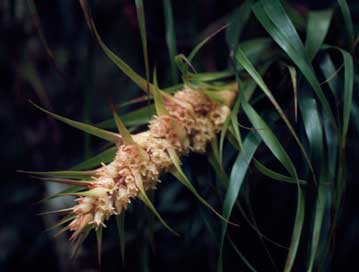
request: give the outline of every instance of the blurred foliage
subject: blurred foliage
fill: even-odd
[[[254,1],[243,1],[249,5],[228,0],[166,1],[144,1],[149,59],[149,67],[156,65],[160,86],[164,88],[174,85],[181,76],[175,70],[174,56],[180,52],[187,56],[198,43],[228,21],[233,23],[203,47],[191,62],[199,72],[234,70],[242,88],[254,92],[251,102],[239,107],[229,126],[229,137],[223,138],[223,170],[218,164],[216,152],[209,151],[208,155],[192,155],[184,160],[184,169],[194,185],[217,210],[231,206],[231,199],[225,195],[223,183],[229,182],[230,190],[240,190],[234,199],[231,220],[240,223],[240,228],[229,226],[223,249],[224,270],[253,271],[282,271],[287,258],[297,203],[297,185],[276,181],[269,169],[294,175],[285,178],[295,181],[297,175],[308,183],[300,188],[305,200],[304,219],[294,271],[303,271],[310,261],[314,240],[312,234],[314,226],[327,233],[320,238],[315,265],[323,262],[322,271],[350,271],[357,266],[356,254],[359,250],[358,183],[356,179],[358,158],[359,102],[356,46],[359,16],[359,4],[348,0],[350,9],[346,10],[344,1],[307,1],[292,1],[285,7],[305,46],[301,48],[291,28],[284,24],[276,33],[275,24],[281,24],[280,9],[265,9],[265,1],[261,1],[252,12]],[[44,196],[65,189],[59,185],[31,182],[29,177],[15,173],[17,169],[44,171],[69,168],[110,147],[101,141],[79,132],[49,118],[28,103],[29,99],[69,118],[113,129],[109,104],[119,105],[143,94],[105,55],[89,31],[78,1],[41,1],[5,0],[0,3],[0,67],[2,74],[0,115],[2,148],[1,159],[5,164],[1,192],[0,271],[20,271],[28,268],[43,271],[97,271],[96,235],[90,235],[76,260],[70,260],[71,249],[65,233],[53,240],[51,232],[45,230],[56,223],[57,218],[34,216],[39,212],[71,205],[71,198],[59,199],[38,203]],[[137,202],[125,213],[126,255],[122,265],[116,223],[111,221],[103,236],[103,271],[184,271],[216,271],[224,224],[206,209],[182,186],[170,176],[165,176],[155,195],[155,205],[165,219],[182,235],[178,237],[172,235]],[[89,2],[98,31],[107,45],[139,74],[146,76],[140,31],[137,22],[135,1],[124,0],[93,1]],[[145,108],[138,114],[130,113],[148,104],[143,101],[138,104],[119,107],[119,113],[128,117],[123,120],[133,131],[141,129],[153,112]],[[340,130],[339,137],[333,136],[328,113],[320,99],[314,98],[313,91],[322,90]],[[274,135],[258,130],[263,141],[243,127],[263,127],[263,120],[254,113],[252,106],[259,112],[279,140],[279,145],[272,144]],[[311,161],[317,180],[315,184],[305,159],[283,118],[291,123]],[[255,158],[249,165],[250,153],[243,157],[236,148],[240,143],[235,125],[239,121],[244,146],[252,150]],[[309,66],[300,62],[304,48],[318,78],[306,81]],[[346,136],[342,110],[353,102]],[[283,115],[278,115],[267,96],[269,91],[283,109]],[[326,44],[338,46],[349,54],[333,49],[319,50],[324,38]],[[322,188],[335,177],[339,180],[329,194]],[[336,154],[338,142],[345,139],[346,155]],[[344,94],[350,87],[350,76],[353,83],[353,99],[344,100]],[[290,159],[283,155],[278,162],[272,154],[288,153],[296,170],[292,171]],[[319,223],[316,214],[321,204],[326,217]],[[354,76],[349,73],[351,59],[354,64]],[[273,23],[267,23],[262,7]],[[261,88],[256,88],[251,78],[255,79]],[[348,10],[354,24],[348,19]],[[328,27],[328,35],[323,34]]]

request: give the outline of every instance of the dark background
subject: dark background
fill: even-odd
[[[43,171],[68,168],[103,149],[104,143],[48,118],[29,104],[28,99],[70,118],[94,123],[110,117],[109,102],[121,103],[142,93],[105,57],[88,30],[78,2],[74,0],[35,1],[38,12],[38,17],[24,0],[3,0],[0,4],[0,98],[1,149],[0,234],[0,271],[16,271],[33,270],[42,271],[97,271],[97,257],[95,236],[91,235],[76,260],[70,259],[71,247],[66,234],[54,239],[47,228],[56,223],[56,217],[35,215],[40,212],[72,205],[71,199],[61,199],[45,203],[37,203],[48,194],[61,190],[61,185],[35,183],[27,176],[15,173],[17,169]],[[103,245],[103,271],[110,271],[178,271],[215,271],[218,252],[218,245],[205,223],[212,224],[215,230],[218,226],[218,219],[211,217],[188,192],[169,178],[164,178],[165,182],[158,193],[165,195],[155,202],[161,213],[171,225],[180,230],[182,236],[178,238],[162,228],[155,233],[153,247],[149,244],[148,217],[141,204],[136,203],[126,219],[127,244],[125,265],[122,266],[115,224],[109,222]],[[142,51],[134,1],[120,0],[90,1],[96,25],[106,44],[139,73],[144,74]],[[252,205],[260,229],[274,240],[284,244],[288,244],[295,205],[295,193],[287,185],[266,183],[260,175],[250,188]],[[188,53],[196,43],[221,24],[221,19],[232,11],[241,1],[189,0],[173,1],[178,53]],[[331,271],[355,271],[355,258],[358,252],[358,233],[359,221],[357,204],[358,185],[353,171],[342,222],[337,231],[338,238]],[[144,1],[150,57],[150,63],[157,66],[161,86],[170,86],[169,59],[166,45],[162,1]],[[242,222],[240,231],[230,229],[231,234],[241,250],[259,271],[274,271],[259,239],[239,214],[234,213],[233,219]],[[228,50],[222,33],[214,41],[205,46],[200,55],[199,70],[208,72],[227,68]],[[203,156],[196,155],[186,159],[185,164],[196,165],[193,175],[199,186],[207,181],[200,177],[213,174]],[[225,268],[248,271],[239,257],[228,248],[225,252]],[[294,6],[305,12],[309,8],[327,7],[332,1],[291,1]],[[280,271],[286,256],[285,250],[266,243]],[[201,192],[220,208],[222,201],[202,188]],[[350,162],[354,169],[358,161],[356,156]],[[47,43],[47,49],[39,35],[39,29]]]

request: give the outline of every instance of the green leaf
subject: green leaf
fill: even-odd
[[[297,180],[298,193],[297,194],[297,207],[294,225],[291,242],[286,264],[284,270],[286,272],[291,271],[297,252],[301,236],[304,219],[304,197],[301,189],[299,184],[298,177],[295,167],[289,156],[283,147],[270,128],[251,106],[246,102],[242,102],[242,107],[248,118],[256,129],[258,133],[261,137],[263,141],[275,156],[287,170],[293,178]]]
[[[316,99],[312,96],[309,89],[307,85],[301,83],[299,97],[299,105],[300,111],[304,125],[305,132],[309,142],[310,154],[315,166],[317,170],[317,174],[320,174],[320,169],[324,158],[323,156],[324,148],[323,143],[323,139],[322,124],[318,107]]]
[[[198,73],[189,73],[188,78],[188,80],[201,81],[199,82],[213,81],[230,77],[234,76],[234,73],[231,71],[219,71],[221,72],[216,72]]]
[[[233,130],[233,134],[240,148],[242,147],[242,140],[239,128],[240,125],[238,121],[238,114],[240,106],[240,102],[243,98],[247,101],[249,101],[253,94],[257,86],[256,82],[254,80],[250,79],[249,80],[240,82],[241,88],[241,92],[243,93],[243,97],[239,96],[238,94],[231,113],[231,122]],[[268,63],[262,66],[259,70],[259,74],[261,75],[265,73],[265,72],[268,68],[271,62],[268,62]],[[220,142],[220,154],[222,154],[222,150]]]
[[[71,258],[75,258],[78,252],[78,251],[83,243],[85,241],[91,230],[91,227],[89,226],[87,226],[80,235],[75,244],[74,247],[73,251],[71,255]]]
[[[155,109],[154,105],[148,105],[122,115],[122,120],[124,124],[125,125],[130,127],[131,126],[138,126],[143,125],[148,123],[149,116],[153,116],[155,113]],[[113,118],[106,120],[97,124],[98,127],[103,128],[109,129],[113,129],[117,127]]]
[[[125,145],[126,144],[133,144],[135,143],[130,133],[123,123],[118,115],[115,111],[113,111],[113,115],[114,117],[115,123],[120,134]]]
[[[340,139],[339,153],[338,160],[338,165],[335,185],[333,211],[334,209],[333,223],[331,227],[331,232],[330,237],[332,237],[339,219],[341,212],[344,193],[347,185],[346,167],[345,156],[345,150],[347,134],[350,118],[350,114],[352,110],[353,96],[354,70],[352,56],[347,52],[343,49],[331,46],[327,46],[324,48],[331,48],[339,50],[343,57],[344,61],[344,81],[343,114],[342,129]],[[329,173],[332,175],[335,173],[332,169]],[[334,159],[331,163],[336,161]],[[328,178],[334,177],[333,175]],[[332,164],[331,167],[335,167]]]
[[[346,138],[349,125],[350,116],[352,104],[354,77],[353,57],[346,51],[340,48],[331,46],[325,46],[325,48],[332,49],[337,49],[342,55],[344,62],[344,95],[343,100],[344,102],[343,109],[341,142],[341,146],[344,148],[346,142]]]
[[[92,20],[91,21],[91,26],[97,40],[100,46],[103,50],[104,52],[111,61],[127,76],[140,88],[144,91],[147,92],[147,90],[152,88],[151,84],[145,79],[138,74],[126,63],[119,57],[115,54],[105,45],[100,36]]]
[[[273,154],[282,164],[291,176],[297,179],[297,173],[294,165],[284,148],[281,144],[278,139],[273,133],[271,129],[267,124],[260,116],[252,107],[251,105],[246,102],[242,102],[242,107],[248,118],[255,128],[258,133],[266,144]]]
[[[342,136],[341,143],[342,147],[344,147],[346,143],[346,139],[349,125],[350,115],[352,107],[353,97],[353,91],[354,73],[353,60],[351,55],[347,52],[343,50],[339,50],[342,54],[344,61],[344,98],[343,113],[342,132]]]
[[[315,258],[317,254],[317,251],[321,234],[322,225],[325,214],[325,209],[327,200],[326,197],[327,186],[325,185],[320,184],[319,186],[317,200],[315,206],[315,213],[313,231],[311,247],[311,251],[308,268],[307,272],[308,271],[309,272],[313,270]],[[330,237],[326,237],[325,239],[326,239]]]
[[[196,45],[190,53],[188,57],[188,59],[184,54],[180,54],[175,57],[175,61],[182,74],[182,78],[185,84],[188,84],[189,68],[190,66],[194,72],[197,73],[197,72],[191,63],[194,58],[198,52],[206,43],[223,30],[229,25],[224,25],[211,34],[202,41]]]
[[[43,212],[36,214],[39,215],[43,216],[46,215],[61,215],[68,214],[73,212],[73,208],[64,208],[66,209],[55,210]]]
[[[298,7],[292,3],[288,1],[283,2],[283,4],[288,16],[293,23],[296,28],[304,32],[307,25],[307,16],[302,13],[300,9],[298,9]]]
[[[75,217],[76,216],[72,214],[68,214],[70,215],[67,215],[59,221],[59,222],[52,226],[46,229],[46,231],[49,231],[61,226],[62,225],[74,219]]]
[[[222,181],[223,185],[228,185],[228,182],[229,178],[228,178],[226,173],[224,170],[222,165],[220,165],[219,161],[214,154],[213,150],[208,156],[208,161],[209,163],[212,167],[220,181],[221,183]]]
[[[291,41],[291,44],[296,51],[304,58],[306,53],[299,35],[297,33],[295,28],[286,12],[284,8],[279,0],[269,1],[271,0],[262,0],[257,4],[261,3],[264,10],[268,17],[271,21],[278,29],[283,36],[289,41]]]
[[[232,13],[230,18],[229,19],[229,27],[227,28],[226,35],[226,39],[230,49],[233,53],[237,46],[242,32],[250,16],[251,12],[251,8],[254,2],[253,0],[246,0],[243,4]]]
[[[251,159],[252,161],[253,156],[261,141],[259,137],[254,133],[250,133],[245,139],[243,144],[243,148],[237,157],[233,165],[231,172],[229,185],[225,196],[223,208],[223,215],[227,220],[229,219],[234,205],[237,199],[240,190],[247,172]],[[227,228],[227,222],[222,222],[221,232],[220,239],[220,252],[217,264],[217,271],[223,271],[223,259],[223,248],[225,236]]]
[[[94,188],[89,190],[78,192],[73,192],[63,193],[59,195],[66,196],[83,196],[94,197],[98,197],[99,195],[99,191],[101,192],[100,195],[103,194],[104,194],[102,190],[104,190],[103,187],[96,187]]]
[[[338,0],[338,3],[344,19],[345,25],[350,41],[351,46],[354,46],[354,43],[355,37],[352,19],[350,12],[350,10],[346,0]]]
[[[110,148],[109,148],[100,153],[85,161],[71,168],[73,170],[80,170],[91,169],[97,167],[98,167],[102,164],[100,163],[108,163],[112,161],[115,156],[117,149],[117,147],[115,146]]]
[[[104,130],[88,124],[86,124],[69,119],[56,114],[48,111],[35,104],[31,101],[30,102],[31,104],[40,110],[46,113],[54,118],[63,122],[71,126],[87,133],[98,137],[103,139],[114,143],[118,143],[121,140],[118,134]]]
[[[333,13],[333,9],[326,9],[328,10],[312,11],[310,12],[308,18],[306,43],[305,45],[307,54],[309,59],[313,60],[317,53],[320,49],[327,34],[330,24]]]
[[[258,272],[257,271],[253,266],[253,265],[249,263],[249,262],[239,250],[233,241],[229,236],[228,239],[228,240],[232,248],[233,248],[237,255],[239,255],[239,256],[246,265],[250,270],[250,271],[254,272]]]
[[[210,143],[212,153],[215,160],[217,161],[220,166],[221,168],[222,166],[219,160],[220,157],[219,152],[219,148],[216,136],[215,139],[214,137]]]
[[[287,259],[284,269],[285,272],[287,272],[291,271],[294,263],[295,258],[297,254],[298,249],[304,221],[305,209],[304,196],[298,184],[297,206],[295,219],[290,246],[290,247]]]
[[[97,246],[98,262],[99,267],[101,268],[101,261],[102,257],[101,259],[102,253],[102,238],[103,228],[101,227],[97,229],[96,232]]]
[[[287,126],[302,152],[305,159],[311,169],[312,169],[311,163],[309,158],[300,140],[291,124],[280,106],[263,80],[260,74],[256,70],[239,46],[236,52],[235,58],[244,68],[250,75],[258,85],[260,88],[269,99],[283,120]],[[243,105],[248,105],[247,103],[243,103]],[[250,108],[247,109],[250,110]],[[293,175],[293,173],[290,174]]]
[[[230,222],[226,219],[219,213],[201,196],[200,195],[191,183],[183,171],[181,167],[181,163],[175,151],[171,149],[167,151],[175,167],[175,169],[171,170],[170,173],[178,179],[184,186],[188,188],[201,203],[212,211],[212,212],[223,220],[227,222]]]
[[[223,125],[221,129],[219,145],[219,147],[218,154],[219,152],[218,159],[219,165],[222,165],[223,161],[223,152],[224,140],[226,136],[227,132],[229,126],[231,121],[232,121],[231,116],[230,114],[229,116],[227,116]],[[239,105],[239,102],[238,103]]]
[[[329,54],[325,54],[320,64],[320,67],[323,74],[326,79],[322,84],[327,83],[336,101],[338,101],[340,93],[339,92],[340,84],[338,75],[341,68],[339,68],[345,66],[343,65],[341,66],[337,69],[334,64]]]
[[[177,83],[178,81],[178,77],[175,60],[175,56],[177,55],[176,44],[176,37],[174,24],[172,8],[171,0],[163,0],[164,10],[165,23],[166,31],[166,41],[169,53],[170,64],[171,68],[171,74],[173,83]]]
[[[318,245],[321,234],[321,228],[324,217],[324,207],[326,202],[324,188],[323,184],[328,178],[326,164],[324,158],[324,143],[322,123],[320,116],[319,108],[315,99],[310,93],[307,84],[300,84],[301,88],[299,99],[299,103],[305,131],[308,139],[311,156],[318,174],[320,176],[317,196],[314,213],[314,222],[312,232],[310,252],[309,258],[308,271],[312,271],[317,253]],[[326,218],[329,222],[329,217]]]
[[[152,92],[157,115],[159,116],[164,115],[168,115],[169,113],[165,106],[162,95],[162,93],[160,93],[158,86],[156,69],[154,69],[153,77],[154,85],[153,92]]]
[[[54,177],[61,178],[65,178],[84,179],[88,179],[97,174],[96,173],[95,171],[50,171],[46,172],[30,171],[26,171],[18,170],[18,172],[28,174],[40,176]]]
[[[295,120],[297,123],[297,112],[298,114],[297,105],[297,74],[296,69],[292,66],[288,65],[287,67],[288,67],[290,75],[293,88],[294,106],[294,112]]]
[[[271,61],[275,59],[278,54],[277,50],[273,47],[273,41],[269,38],[255,38],[253,39],[244,41],[239,43],[238,47],[240,47],[252,64],[256,65],[258,64],[270,65]],[[243,70],[243,68],[240,63],[236,62],[235,65],[237,71],[239,72]],[[234,51],[235,56],[236,51]]]
[[[83,190],[83,187],[77,186],[71,186],[59,192],[48,196],[40,201],[40,203],[46,201],[48,201],[54,199],[58,197],[64,197],[62,196],[66,195],[70,193],[74,193]]]
[[[144,189],[143,184],[142,178],[139,173],[136,175],[135,176],[136,186],[137,186],[140,192],[139,197],[144,203],[154,214],[165,227],[171,232],[175,235],[177,236],[180,235],[176,232],[165,222],[157,211],[148,197]]]
[[[286,14],[282,6],[278,0],[269,1],[267,0],[262,0],[253,5],[253,10],[256,17],[265,29],[272,37],[280,47],[284,50],[299,69],[310,84],[318,97],[326,114],[328,115],[332,123],[333,128],[337,129],[335,119],[328,102],[321,88],[320,84],[308,59],[304,47],[292,23]]]
[[[120,250],[121,254],[122,264],[124,264],[125,260],[125,212],[120,213],[122,214],[116,216],[116,223],[119,237],[120,243]]]
[[[295,178],[281,174],[268,168],[259,161],[254,158],[253,161],[254,161],[254,165],[259,172],[260,172],[264,175],[272,179],[283,182],[293,183],[297,184],[298,182],[301,184],[307,184],[307,181],[299,179],[297,181]]]
[[[145,67],[146,78],[147,80],[146,89],[147,93],[150,93],[149,85],[150,75],[149,65],[148,54],[148,50],[146,34],[145,17],[143,4],[142,0],[135,0],[136,10],[137,14],[137,18],[140,31],[141,40],[143,52]]]
[[[93,182],[89,181],[79,180],[73,179],[55,178],[47,177],[41,178],[43,177],[35,177],[39,180],[41,180],[47,182],[52,182],[64,184],[69,185],[74,185],[84,187],[88,187]]]
[[[196,55],[203,46],[214,37],[226,28],[229,25],[224,25],[222,26],[212,33],[202,41],[195,46],[190,53],[188,57],[188,61],[191,62]]]

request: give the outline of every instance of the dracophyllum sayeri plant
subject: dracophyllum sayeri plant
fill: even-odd
[[[53,117],[85,132],[111,142],[113,147],[82,164],[81,170],[31,173],[44,180],[68,184],[70,188],[51,197],[76,196],[74,205],[57,212],[65,215],[58,225],[60,233],[69,230],[71,234],[70,239],[76,242],[75,248],[79,247],[91,230],[95,231],[100,245],[103,229],[111,218],[122,220],[125,212],[131,202],[137,199],[141,200],[167,229],[177,235],[176,230],[171,228],[158,213],[147,193],[159,187],[161,174],[170,173],[192,192],[201,203],[217,216],[221,223],[220,233],[218,239],[218,271],[222,271],[224,258],[223,249],[227,236],[228,244],[251,270],[255,272],[255,264],[251,264],[238,249],[233,240],[226,235],[228,223],[234,225],[230,219],[232,210],[237,208],[263,241],[286,249],[287,260],[282,266],[284,271],[292,271],[300,249],[306,251],[297,267],[309,271],[329,268],[334,231],[339,218],[347,182],[346,149],[348,131],[351,121],[352,108],[358,105],[353,103],[354,71],[355,31],[346,1],[338,1],[338,5],[326,10],[316,11],[301,15],[289,6],[277,0],[246,1],[227,18],[227,23],[195,47],[189,55],[176,54],[176,50],[171,1],[164,0],[167,45],[169,50],[172,79],[177,81],[177,68],[181,73],[182,84],[161,90],[157,82],[156,68],[149,69],[144,11],[142,1],[135,1],[143,49],[146,77],[142,77],[134,71],[105,45],[97,30],[85,0],[80,1],[88,26],[96,40],[109,59],[139,87],[145,92],[145,98],[154,103],[155,113],[144,132],[130,134],[113,107],[113,119],[101,123],[102,128],[74,121],[35,106]],[[254,220],[246,216],[238,200],[243,185],[250,182],[249,166],[253,166],[256,171],[276,182],[290,183],[297,191],[295,215],[289,245],[279,245],[261,232]],[[224,190],[218,193],[224,195],[223,212],[217,211],[197,191],[181,167],[182,156],[189,156],[193,153],[211,153],[211,163]],[[197,73],[192,64],[197,53],[213,36],[224,30],[229,49],[227,72]],[[276,65],[280,66],[293,99],[280,103],[273,89],[278,86],[269,87],[263,77]],[[335,12],[343,21],[343,48],[324,43]],[[260,145],[266,146],[270,157],[278,161],[281,169],[271,169],[255,154]],[[284,142],[280,141],[274,127],[278,123],[285,127],[285,133],[295,148],[297,157],[294,161]],[[250,39],[243,39],[249,21],[260,26],[266,31],[261,36]],[[225,156],[223,147],[227,144],[238,154],[229,167],[229,174],[223,164]],[[103,130],[108,123],[115,124],[116,131]],[[338,65],[332,54],[341,54],[342,63]],[[264,108],[254,108],[263,101],[268,101]],[[352,125],[358,130],[357,119]],[[243,118],[249,125],[240,124]],[[305,38],[304,43],[297,31]],[[82,169],[90,164],[90,169]]]

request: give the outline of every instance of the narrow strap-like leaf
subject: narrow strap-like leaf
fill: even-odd
[[[354,44],[355,35],[354,31],[352,18],[351,16],[349,7],[346,0],[338,0],[338,3],[344,19],[346,30],[347,30],[351,45],[352,47]]]
[[[304,148],[304,147],[291,124],[280,106],[265,83],[260,75],[256,70],[243,51],[239,47],[236,52],[236,56],[235,57],[238,62],[242,64],[244,68],[251,76],[265,94],[269,99],[289,129],[295,140],[303,154],[304,157],[313,174],[313,178],[315,182],[314,172],[309,158]],[[247,107],[249,111],[251,111],[251,107]],[[243,105],[250,105],[247,103],[243,103]]]
[[[121,214],[116,216],[116,224],[118,232],[120,243],[120,250],[122,262],[122,265],[124,265],[125,261],[125,222],[125,213],[124,210]]]
[[[210,40],[226,28],[228,27],[228,25],[224,25],[220,27],[199,43],[193,48],[188,57],[188,60],[191,62],[201,48]]]
[[[112,161],[116,153],[117,148],[115,146],[110,148],[109,148],[104,151],[81,163],[76,165],[77,166],[72,167],[72,170],[82,170],[89,169],[97,167],[101,165],[101,163],[108,163]]]
[[[339,91],[340,85],[339,75],[340,69],[345,65],[341,65],[337,69],[332,60],[332,59],[329,54],[325,54],[320,64],[320,68],[326,80],[321,83],[324,84],[328,84],[330,90],[335,98],[336,101],[338,101],[340,93],[340,89]]]
[[[26,171],[18,170],[18,172],[28,174],[39,176],[55,177],[60,178],[65,178],[82,179],[86,179],[91,178],[91,177],[96,175],[96,172],[94,171],[50,171],[46,172],[32,171]]]
[[[298,116],[298,112],[297,91],[297,74],[296,70],[293,66],[287,65],[289,72],[290,75],[293,88],[294,106],[294,112],[295,120],[297,123]]]
[[[148,123],[149,117],[149,116],[153,116],[155,113],[155,109],[154,105],[148,105],[127,113],[121,116],[121,119],[124,124],[129,127],[134,126],[138,126],[143,125]],[[106,129],[116,129],[117,127],[113,118],[109,119],[101,122],[97,124],[98,127]]]
[[[243,148],[237,157],[234,163],[231,171],[230,180],[226,193],[223,206],[223,215],[227,220],[229,219],[234,205],[237,199],[240,190],[247,172],[250,162],[261,141],[260,137],[254,133],[250,133],[245,139],[243,144]],[[223,270],[222,264],[223,262],[223,248],[227,227],[227,223],[223,222],[221,227],[220,242],[219,246],[220,250],[217,265],[217,271],[219,272]]]
[[[308,17],[306,41],[305,45],[307,54],[309,59],[313,60],[317,53],[320,49],[327,34],[330,24],[333,12],[332,8],[327,10],[315,11],[310,12]]]
[[[173,83],[177,83],[178,81],[178,76],[175,61],[175,56],[177,55],[176,42],[176,36],[174,22],[173,18],[172,5],[171,0],[163,0],[164,9],[164,13],[166,30],[166,41],[169,53],[169,56],[171,68],[171,74]]]
[[[79,237],[75,243],[73,251],[71,255],[71,258],[75,258],[76,257],[79,250],[84,241],[85,241],[91,230],[91,226],[87,226],[82,232]]]
[[[82,188],[84,187],[80,186],[73,185],[57,193],[53,194],[50,195],[43,199],[39,201],[40,203],[46,201],[50,201],[48,200],[54,199],[58,197],[62,197],[67,194],[70,193],[78,192],[84,189]]]
[[[228,237],[228,240],[232,248],[233,248],[236,253],[242,260],[250,270],[250,271],[254,272],[258,272],[257,271],[253,266],[253,265],[249,263],[249,262],[245,256],[240,252],[238,248],[230,237]]]
[[[102,242],[103,236],[102,238],[103,231],[103,227],[99,227],[96,231],[97,248],[98,260],[98,264],[101,271],[101,265],[102,261],[101,263],[102,257]]]
[[[90,185],[91,185],[91,181],[78,180],[72,179],[57,178],[43,177],[35,177],[39,180],[41,180],[47,182],[52,182],[64,184],[69,185],[74,185],[79,186],[86,187]]]
[[[118,130],[122,137],[123,142],[126,144],[133,144],[135,143],[130,133],[123,123],[120,118],[116,112],[117,111],[113,111],[114,120]]]
[[[57,223],[54,225],[46,229],[46,231],[49,231],[54,229],[72,220],[76,217],[74,214],[69,214],[67,215]]]
[[[118,134],[101,129],[91,125],[76,121],[63,117],[59,115],[46,110],[35,104],[31,101],[30,102],[30,103],[40,110],[46,113],[54,118],[67,124],[71,126],[87,133],[103,139],[114,143],[117,143],[121,141],[121,139]]]
[[[143,182],[141,177],[140,174],[136,174],[138,175],[135,175],[136,186],[137,186],[140,192],[139,197],[144,203],[154,214],[167,229],[175,235],[178,236],[179,234],[172,229],[163,219],[158,212],[148,197],[145,191],[143,186]]]
[[[242,103],[242,108],[264,142],[274,155],[282,164],[287,170],[293,178],[297,179],[297,186],[298,190],[297,197],[297,206],[295,220],[292,234],[291,243],[285,267],[284,271],[287,272],[291,271],[298,250],[304,219],[304,196],[299,184],[298,177],[295,167],[289,156],[277,138],[273,133],[270,128],[253,108],[246,102]]]
[[[335,49],[339,51],[342,55],[344,64],[344,94],[343,99],[344,103],[343,107],[342,126],[341,142],[341,146],[344,147],[345,145],[349,124],[351,110],[353,101],[352,100],[353,95],[354,73],[353,57],[350,54],[350,53],[340,48],[326,45],[324,48],[329,49]]]
[[[313,67],[310,64],[305,51],[304,46],[300,40],[298,35],[288,16],[285,15],[284,9],[278,0],[262,0],[253,5],[253,10],[256,17],[265,29],[272,37],[275,41],[288,55],[298,67],[312,87],[319,99],[324,110],[331,120],[333,129],[337,129],[336,122],[328,101],[325,96],[321,88],[319,81],[315,75]]]
[[[175,151],[170,149],[168,152],[173,163],[175,167],[175,169],[171,170],[170,173],[178,179],[183,185],[189,189],[200,202],[208,208],[216,215],[223,220],[233,225],[238,226],[238,225],[231,222],[225,218],[210,205],[197,191],[188,179],[182,169],[180,165],[180,161]]]
[[[141,40],[143,52],[144,61],[145,65],[146,83],[146,89],[147,93],[150,93],[149,86],[150,75],[149,62],[148,50],[146,33],[145,16],[143,2],[142,0],[135,0],[136,9],[137,15],[137,19],[140,31]]]
[[[157,74],[156,67],[153,72],[153,76],[154,86],[152,94],[154,99],[155,109],[156,107],[156,112],[158,116],[164,115],[168,115],[169,113],[165,106],[162,95],[160,92],[158,85],[157,78]]]
[[[245,26],[247,22],[250,17],[251,12],[251,8],[254,2],[254,0],[246,0],[243,4],[232,13],[229,19],[229,25],[226,32],[226,39],[230,49],[233,53],[234,49],[237,47],[240,37]]]
[[[140,88],[146,92],[148,91],[148,85],[151,89],[151,84],[145,79],[138,74],[125,62],[108,48],[102,40],[93,21],[90,11],[87,5],[87,0],[79,0],[85,16],[87,23],[89,27],[93,32],[100,46],[109,59],[127,76]]]
[[[261,162],[254,158],[253,160],[255,168],[264,175],[270,178],[278,181],[296,184],[298,182],[303,185],[308,183],[307,182],[307,181],[299,179],[297,181],[295,178],[281,174],[277,172],[270,169],[263,164]]]

